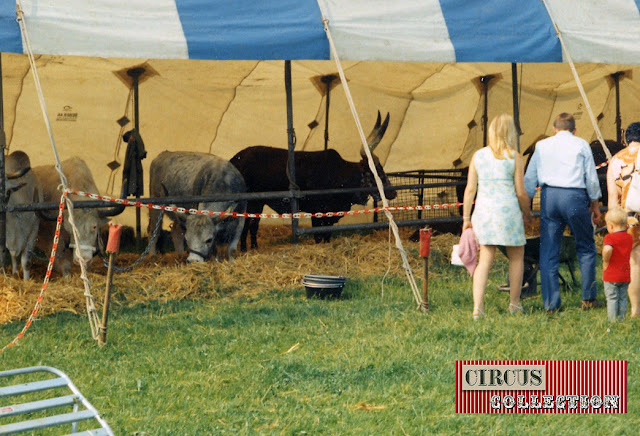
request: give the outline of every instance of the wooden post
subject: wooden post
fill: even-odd
[[[424,258],[424,270],[423,287],[422,285],[423,293],[422,299],[421,310],[424,312],[428,311],[429,307],[428,300],[428,262],[430,251],[430,246],[432,231],[432,229],[427,226],[424,228],[420,229],[420,256]]]
[[[109,236],[106,251],[109,255],[108,269],[107,276],[106,287],[103,305],[103,309],[102,322],[100,328],[98,340],[99,345],[106,345],[106,340],[108,317],[111,289],[113,274],[113,265],[116,253],[119,251],[120,241],[122,226],[118,224],[109,223]]]

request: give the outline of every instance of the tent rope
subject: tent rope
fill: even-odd
[[[329,22],[325,17],[324,10],[322,12],[323,25],[330,45],[331,51],[334,57],[342,85],[364,149],[367,156],[369,167],[375,179],[379,194],[382,200],[384,211],[395,238],[395,244],[401,255],[405,272],[415,299],[419,309],[425,309],[421,293],[416,283],[406,252],[403,247],[397,226],[390,211],[386,209],[390,206],[384,192],[384,186],[377,172],[371,151],[368,146],[367,140],[365,135],[350,91],[329,27]]]
[[[578,88],[590,118],[598,139],[602,146],[608,161],[610,160],[612,156],[610,151],[606,145],[592,110],[588,99],[578,74],[571,56],[567,48],[560,30],[555,20],[549,5],[548,5],[546,0],[541,0],[547,11],[555,30],[557,36],[560,42],[562,49],[569,64]]]
[[[16,14],[22,37],[25,51],[28,57],[42,113],[52,148],[55,161],[55,167],[60,177],[62,188],[65,193],[68,189],[68,184],[67,179],[61,168],[61,164],[51,125],[49,118],[41,83],[39,77],[36,64],[27,29],[21,1],[17,0],[16,5]],[[90,283],[86,271],[86,265],[84,260],[81,256],[79,250],[74,250],[79,261],[81,272],[81,279],[84,285],[84,293],[90,327],[94,339],[98,339],[100,321],[99,316],[94,304],[94,299],[90,290]],[[65,199],[68,211],[69,222],[72,228],[72,232],[75,243],[77,247],[81,246],[78,230],[74,220],[73,209],[73,204],[68,195]]]

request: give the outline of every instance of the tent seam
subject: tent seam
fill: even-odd
[[[384,160],[381,159],[381,163],[384,168],[399,135],[402,125],[403,125],[409,109],[414,101],[415,101],[414,92],[418,89],[423,86],[425,82],[435,75],[440,73],[444,67],[444,63],[438,70],[429,75],[419,84],[409,91],[410,100],[406,106],[401,119],[400,126],[397,130],[390,143]],[[377,157],[380,159],[380,156]]]
[[[213,137],[210,143],[208,153],[211,154],[213,145],[216,140],[219,129],[223,122],[225,117],[229,110],[231,105],[235,100],[237,96],[237,90],[243,83],[246,79],[254,73],[260,64],[259,60],[247,75],[246,74],[233,89],[233,96],[228,102],[220,117],[220,120],[214,131]]]
[[[16,96],[14,103],[14,115],[10,129],[11,129],[11,142],[13,142],[14,137],[13,133],[15,129],[15,125],[17,121],[17,116],[15,115],[17,112],[17,107],[23,93],[24,89],[25,79],[29,74],[31,70],[31,65],[29,64],[26,70],[20,79],[20,83],[19,90]],[[7,143],[6,146],[7,151],[10,151],[10,143]],[[38,61],[42,56],[38,56]]]

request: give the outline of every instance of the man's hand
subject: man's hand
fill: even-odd
[[[591,202],[590,206],[590,210],[592,214],[592,218],[594,223],[596,223],[600,221],[601,215],[599,205],[599,200],[595,200]]]

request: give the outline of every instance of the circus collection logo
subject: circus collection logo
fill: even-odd
[[[456,361],[456,413],[627,413],[627,361]]]

